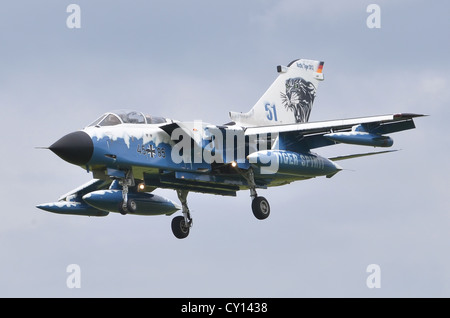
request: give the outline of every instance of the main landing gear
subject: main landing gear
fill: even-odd
[[[189,235],[190,229],[193,225],[193,221],[187,203],[188,190],[181,190],[177,190],[177,195],[182,205],[182,216],[177,216],[172,219],[171,226],[174,236],[180,239],[186,238]],[[256,188],[257,187],[254,178],[254,173],[252,169],[239,173],[247,180],[250,190],[250,195],[252,199],[252,210],[255,217],[260,220],[266,219],[270,213],[270,206],[267,200],[263,197],[257,195]],[[119,205],[118,209],[121,214],[124,215],[135,212],[137,207],[136,202],[132,199],[128,198],[129,187],[135,187],[135,181],[131,171],[127,171],[121,176],[117,177],[113,184],[115,183],[114,189],[120,189],[117,184],[121,186],[122,190],[122,200]]]
[[[258,196],[256,190],[256,186],[254,178],[254,173],[252,169],[249,169],[247,173],[243,175],[248,182],[250,187],[250,195],[252,199],[252,211],[255,217],[260,220],[266,219],[270,214],[270,206],[268,200],[261,196]]]
[[[177,194],[180,201],[182,205],[182,216],[177,216],[172,219],[171,225],[172,231],[176,238],[181,239],[185,238],[189,235],[190,229],[193,225],[193,221],[187,204],[187,196],[189,191],[185,190],[177,190]],[[256,187],[253,170],[249,168],[249,170],[241,174],[248,182],[250,191],[250,195],[252,199],[252,211],[254,215],[257,219],[262,220],[266,219],[270,214],[270,206],[268,200],[261,196],[257,196]]]
[[[189,235],[190,229],[193,225],[193,220],[191,217],[189,209],[187,205],[187,200],[188,190],[177,190],[177,194],[180,201],[182,205],[182,210],[183,216],[177,216],[172,219],[171,225],[173,234],[179,239],[185,238]]]

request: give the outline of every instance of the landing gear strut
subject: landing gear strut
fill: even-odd
[[[182,210],[183,216],[178,216],[172,219],[171,227],[174,235],[179,239],[186,238],[189,234],[190,229],[193,225],[193,220],[191,217],[189,209],[187,205],[187,200],[188,190],[176,190],[179,199],[182,205]]]
[[[256,184],[254,178],[254,174],[253,169],[250,168],[246,174],[243,175],[248,182],[250,187],[250,195],[252,199],[252,210],[255,217],[260,220],[266,219],[270,214],[270,206],[268,200],[263,197],[257,195],[256,188]]]

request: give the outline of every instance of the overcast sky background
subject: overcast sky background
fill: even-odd
[[[0,223],[0,297],[450,297],[449,139],[450,67],[450,4],[446,1],[172,1],[40,1],[3,1],[0,10],[0,86],[2,169]],[[195,223],[187,240],[177,240],[170,230],[171,217],[124,216],[112,213],[104,218],[66,216],[43,212],[34,205],[58,200],[59,196],[93,178],[90,174],[35,146],[48,146],[67,133],[81,129],[106,111],[125,107],[180,120],[202,120],[219,125],[229,121],[228,110],[247,112],[276,78],[276,66],[300,58],[323,60],[325,81],[320,84],[310,121],[406,112],[424,113],[432,116],[415,120],[417,129],[393,134],[395,153],[339,162],[346,169],[331,179],[319,178],[261,191],[271,204],[271,216],[263,222],[254,218],[248,191],[239,192],[237,198],[190,193],[188,199]],[[328,157],[372,150],[365,147],[335,146],[316,150]],[[66,8],[71,2],[81,6],[81,29],[68,29]],[[373,2],[381,7],[381,29],[368,29],[366,7]],[[68,264],[78,264],[81,269],[81,289],[68,289],[66,284]],[[378,264],[381,269],[381,289],[369,289],[366,285],[368,264]],[[178,202],[174,191],[158,189],[154,192]]]

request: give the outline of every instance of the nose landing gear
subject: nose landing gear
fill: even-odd
[[[134,200],[129,200],[128,197],[128,188],[129,186],[133,186],[135,185],[135,181],[131,171],[127,171],[125,177],[120,179],[119,179],[118,183],[122,186],[122,196],[123,200],[119,206],[119,210],[120,214],[125,215],[128,213],[132,213],[136,211],[136,204]]]

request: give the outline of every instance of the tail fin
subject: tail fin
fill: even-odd
[[[324,62],[303,59],[299,59],[288,64],[288,66],[277,66],[277,71],[279,75],[275,81],[253,107],[249,112],[245,113],[230,112],[229,115],[232,121],[241,126],[260,126],[286,124],[299,123],[308,121],[318,86],[319,81],[323,81],[323,75],[322,71]]]

